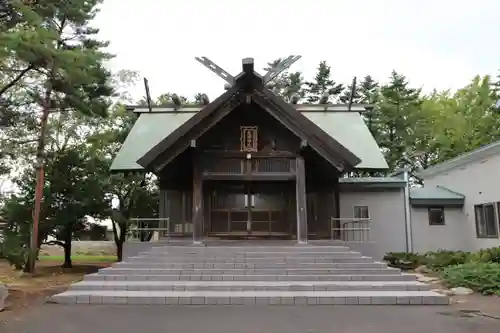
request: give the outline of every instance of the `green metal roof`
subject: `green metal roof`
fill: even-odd
[[[301,113],[321,128],[346,148],[360,158],[362,162],[355,167],[361,169],[387,169],[388,165],[375,140],[358,112],[308,112]],[[182,111],[180,112],[163,112],[141,113],[117,155],[111,167],[111,171],[134,171],[143,169],[136,161],[196,113],[194,112]]]
[[[185,122],[196,113],[189,112],[178,112],[176,113],[159,113],[141,114],[134,125],[113,162],[110,169],[113,171],[136,171],[144,169],[136,161],[149,151],[153,147]]]
[[[362,162],[355,167],[358,169],[388,169],[387,163],[378,145],[369,130],[361,116],[358,112],[304,112],[303,115],[313,122],[354,154],[360,158]]]
[[[441,200],[442,199],[460,199],[464,200],[465,196],[459,193],[450,190],[446,188],[441,186],[433,187],[410,188],[410,198],[413,199]]]
[[[339,183],[359,184],[376,183],[404,183],[406,182],[402,179],[395,177],[349,177],[347,178],[339,178]]]

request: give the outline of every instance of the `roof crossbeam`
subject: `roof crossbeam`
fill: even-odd
[[[290,56],[280,61],[276,66],[276,67],[269,69],[269,70],[265,75],[263,80],[265,84],[271,81],[275,78],[281,73],[286,70],[293,64],[301,58],[300,54],[299,56],[290,55]]]
[[[203,65],[209,69],[227,82],[231,85],[234,85],[235,81],[234,77],[231,75],[226,71],[206,57],[195,57],[196,60]]]

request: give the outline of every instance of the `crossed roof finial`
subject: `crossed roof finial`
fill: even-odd
[[[282,60],[273,68],[272,68],[264,75],[263,80],[264,84],[265,84],[271,81],[275,78],[281,73],[290,67],[294,63],[302,57],[292,55]],[[212,61],[206,57],[194,57],[197,61],[209,69],[227,82],[231,87],[235,82],[235,78],[230,74]],[[244,62],[248,58],[244,58]]]

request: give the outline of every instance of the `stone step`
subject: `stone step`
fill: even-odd
[[[82,281],[72,285],[70,290],[117,290],[140,291],[230,291],[268,291],[272,290],[291,291],[331,291],[354,290],[391,290],[395,291],[412,290],[430,290],[429,285],[416,281],[391,281],[387,282],[383,281],[379,282],[369,281],[269,281],[162,281]]]
[[[103,291],[89,291],[71,290],[51,297],[50,301],[63,304],[104,304],[109,305],[113,304],[174,305],[295,305],[367,305],[371,304],[390,305],[402,304],[429,305],[442,305],[449,304],[449,299],[445,296],[429,291],[238,291]]]
[[[140,252],[139,255],[158,256],[172,256],[190,258],[195,257],[218,258],[253,258],[286,257],[292,258],[301,257],[330,257],[335,256],[339,257],[344,256],[361,256],[361,253],[357,252],[347,251],[330,252],[326,251],[318,252],[281,252],[277,251],[269,252],[248,252],[244,253],[224,252],[185,252],[163,251],[150,251],[148,252]]]
[[[127,262],[141,262],[145,261],[150,262],[165,262],[174,263],[178,262],[185,263],[183,262],[194,263],[198,262],[203,263],[229,263],[233,262],[240,263],[256,263],[263,262],[261,263],[288,262],[307,262],[324,263],[347,262],[372,262],[373,258],[355,255],[351,256],[308,257],[265,257],[261,258],[239,257],[226,257],[228,258],[220,257],[209,258],[205,257],[175,257],[166,255],[164,256],[142,255],[138,256],[134,256],[127,258]]]
[[[325,252],[329,253],[336,252],[346,252],[350,251],[350,248],[346,246],[318,246],[297,245],[293,246],[241,246],[219,247],[191,246],[156,246],[151,249],[151,252],[164,252],[197,253],[242,253],[246,254],[257,253],[289,252],[310,253]]]
[[[397,273],[391,274],[389,270],[386,274],[368,274],[348,275],[344,274],[328,275],[223,275],[219,274],[213,275],[204,275],[200,274],[194,275],[164,274],[159,275],[151,274],[134,275],[130,274],[114,274],[111,272],[108,274],[95,273],[84,276],[84,280],[101,281],[107,280],[110,281],[196,281],[412,281],[416,280],[416,276],[409,274],[399,274]]]
[[[347,275],[355,275],[359,274],[374,275],[400,272],[399,269],[391,268],[353,268],[349,269],[339,268],[253,268],[240,269],[236,268],[221,269],[215,268],[198,269],[194,268],[190,269],[156,268],[132,268],[110,267],[99,270],[99,274],[129,275],[147,275],[151,274],[156,275],[170,274],[187,275],[275,275],[334,275],[338,274]]]
[[[343,263],[318,263],[304,262],[292,263],[278,262],[256,263],[169,263],[135,262],[127,262],[114,263],[113,268],[146,268],[169,269],[252,269],[284,269],[297,269],[301,268],[310,269],[344,269],[361,268],[365,269],[370,268],[387,268],[387,264],[380,262],[369,262],[353,263],[349,262]]]

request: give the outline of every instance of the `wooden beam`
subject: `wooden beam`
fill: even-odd
[[[150,149],[147,153],[136,162],[147,170],[153,162],[163,153],[188,133],[189,131],[198,126],[199,128],[199,123],[209,117],[220,108],[224,108],[231,100],[237,91],[237,87],[233,87],[220,96],[210,104],[205,107],[200,111],[196,113],[184,123],[154,147]]]
[[[207,117],[203,119],[198,123],[197,123],[190,129],[196,132],[194,139],[200,138],[203,134],[214,126],[235,108],[243,102],[243,95],[239,95],[228,101],[222,106]],[[173,141],[171,145],[165,148],[165,150],[160,152],[155,158],[162,159],[162,156],[168,155],[159,163],[154,168],[154,172],[158,173],[169,163],[176,157],[185,150],[190,147],[191,141],[187,142],[180,136],[177,141]],[[155,149],[157,149],[158,145],[147,153],[148,154]],[[190,122],[194,117],[187,121]],[[139,163],[142,158],[137,162]],[[208,107],[212,105],[211,103]]]
[[[254,59],[252,58],[246,58],[242,59],[242,70],[247,74],[253,74],[254,68]]]
[[[195,157],[193,164],[193,204],[192,202],[193,210],[192,218],[193,224],[193,245],[198,245],[202,244],[203,238],[203,182],[202,175],[198,158]]]
[[[223,173],[222,172],[216,173],[204,172],[202,178],[205,180],[234,180],[243,181],[248,180],[257,181],[289,181],[295,179],[296,175],[292,172],[284,173],[251,173],[245,174]]]
[[[235,81],[233,76],[231,75],[226,71],[206,57],[195,57],[195,61],[196,60],[203,65],[223,79],[230,84],[233,85]]]
[[[263,80],[265,84],[266,83],[272,80],[281,73],[287,69],[294,63],[302,57],[300,56],[296,56],[292,55],[287,58],[283,59],[280,63],[278,63],[276,67],[270,69],[265,75]]]
[[[307,211],[305,173],[305,165],[304,158],[300,156],[296,158],[296,198],[297,220],[297,239],[298,243],[307,243]]]
[[[338,220],[340,217],[340,185],[337,178],[337,182],[334,186],[334,194],[333,192],[334,198],[334,205],[335,209],[333,218],[337,219],[333,225],[334,228],[338,228],[340,227],[340,221]],[[340,239],[340,231],[341,230],[337,229],[338,231],[335,233],[330,236],[335,239]],[[333,233],[333,230],[330,230],[330,233]],[[330,225],[330,229],[332,227],[331,223]]]

